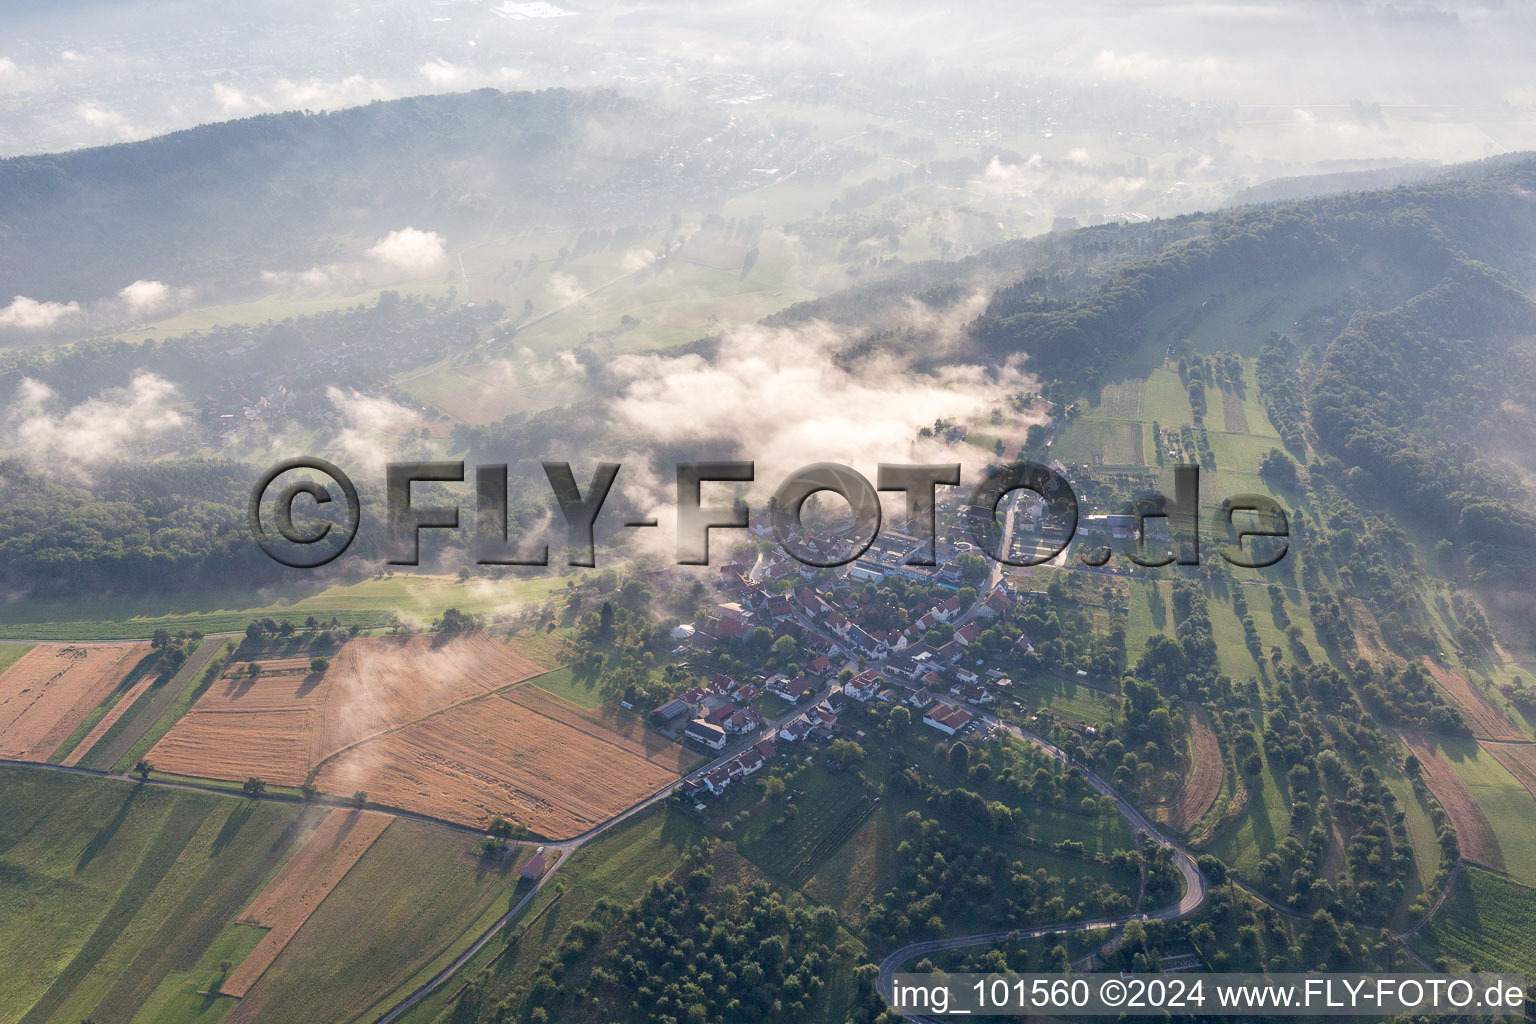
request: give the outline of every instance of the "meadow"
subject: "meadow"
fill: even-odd
[[[256,602],[249,591],[205,594],[181,599],[151,597],[107,600],[80,600],[57,605],[44,602],[23,602],[0,609],[0,639],[85,641],[146,638],[162,627],[173,632],[191,630],[213,635],[241,632],[252,620],[269,617],[301,624],[310,615],[326,623],[336,617],[342,624],[373,628],[386,626],[394,615],[409,623],[426,624],[450,607],[472,614],[493,615],[540,602],[564,584],[557,576],[459,581],[455,576],[392,574],[355,583],[330,586],[284,600]],[[0,656],[8,652],[11,645],[0,645]]]

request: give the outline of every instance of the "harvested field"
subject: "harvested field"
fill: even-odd
[[[610,731],[599,713],[587,711],[533,687],[522,688],[469,703],[348,750],[324,765],[316,782],[325,791],[339,793],[367,790],[371,801],[482,827],[498,813],[550,838],[572,837],[621,812],[676,779],[680,771],[697,760],[692,753],[635,723],[619,723],[627,732]]]
[[[147,671],[130,690],[119,698],[117,702],[61,762],[65,766],[75,766],[140,698],[155,682],[155,676]]]
[[[445,639],[427,636],[354,640],[340,649],[324,677],[311,675],[307,656],[262,662],[263,674],[252,680],[246,673],[247,662],[232,662],[227,671],[151,752],[150,759],[160,770],[216,778],[243,779],[254,774],[277,784],[297,785],[331,756],[352,745],[541,673],[542,667],[482,633]]]
[[[1422,662],[1424,668],[1452,704],[1461,711],[1476,738],[1500,741],[1519,741],[1527,738],[1513,726],[1503,711],[1499,708],[1461,672],[1437,665],[1432,659],[1425,657]]]
[[[1139,421],[1128,424],[1128,443],[1127,452],[1131,457],[1133,465],[1142,466],[1146,465],[1143,424]]]
[[[1456,830],[1461,855],[1464,859],[1498,870],[1504,870],[1504,859],[1492,827],[1463,780],[1424,736],[1407,730],[1399,730],[1399,735],[1420,762],[1424,781],[1451,820]]]
[[[615,706],[588,709],[533,685],[514,688],[503,696],[548,718],[605,742],[619,742],[649,761],[677,774],[682,774],[704,759],[701,755],[647,728],[639,716]]]
[[[321,903],[374,842],[395,819],[389,815],[353,810],[331,810],[248,908],[240,923],[270,929],[256,947],[222,983],[220,993],[243,998]]]
[[[1479,745],[1489,754],[1532,795],[1536,797],[1536,745],[1529,743],[1502,743],[1490,741],[1484,741]]]
[[[1231,433],[1246,434],[1250,433],[1242,398],[1232,389],[1223,386],[1221,390],[1224,427],[1225,431]]]
[[[43,760],[53,753],[151,650],[147,643],[78,645],[38,644],[0,675],[0,757],[22,760]]]
[[[1185,832],[1194,827],[1207,813],[1219,794],[1224,773],[1224,762],[1219,743],[1210,723],[1207,712],[1203,708],[1191,707],[1188,714],[1192,763],[1191,771],[1170,820],[1173,827]]]

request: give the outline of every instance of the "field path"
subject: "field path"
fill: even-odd
[[[1507,742],[1520,742],[1528,739],[1509,720],[1503,711],[1498,707],[1463,672],[1440,666],[1427,656],[1422,659],[1422,667],[1432,678],[1442,692],[1463,714],[1476,738]]]

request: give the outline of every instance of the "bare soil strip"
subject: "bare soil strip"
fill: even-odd
[[[1528,739],[1515,728],[1503,711],[1491,702],[1487,696],[1461,672],[1437,665],[1432,659],[1426,657],[1422,659],[1423,667],[1447,697],[1464,715],[1476,738],[1500,741],[1520,741]]]
[[[1224,773],[1224,763],[1219,743],[1210,723],[1207,712],[1203,708],[1191,707],[1189,711],[1190,745],[1192,762],[1191,771],[1171,818],[1171,825],[1185,833],[1201,820],[1213,805],[1219,794]]]
[[[1498,870],[1504,870],[1504,863],[1497,839],[1486,817],[1464,782],[1434,746],[1423,735],[1407,730],[1399,730],[1399,735],[1420,762],[1424,781],[1451,820],[1456,830],[1461,856],[1470,861]]]
[[[120,719],[154,683],[156,676],[150,672],[146,672],[142,678],[126,693],[122,695],[118,701],[98,723],[74,748],[61,762],[64,766],[75,766],[91,749]]]
[[[1221,387],[1224,428],[1227,433],[1249,434],[1249,427],[1242,399],[1231,388]]]
[[[330,811],[252,903],[239,923],[270,929],[255,948],[220,986],[221,994],[243,998],[326,897],[395,818],[379,813],[339,809]]]

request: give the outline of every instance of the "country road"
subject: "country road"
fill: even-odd
[[[1000,728],[1019,739],[1036,745],[1055,758],[1078,770],[1096,791],[1115,800],[1118,811],[1136,829],[1147,834],[1160,845],[1172,851],[1174,864],[1184,880],[1184,891],[1178,901],[1152,912],[1107,919],[1050,923],[1027,928],[925,941],[897,949],[881,960],[877,986],[888,1003],[892,1002],[893,982],[897,968],[919,957],[942,950],[995,945],[1014,935],[1030,938],[1120,926],[1130,921],[1143,919],[1174,920],[1191,914],[1203,904],[1207,891],[1206,882],[1190,854],[1164,836],[1141,812],[1118,794],[1112,786],[1086,767],[1073,761],[1058,747],[1032,732],[1004,722],[991,715],[981,715],[983,721],[995,728]],[[930,1020],[921,1016],[907,1016],[908,1021],[923,1022]]]

